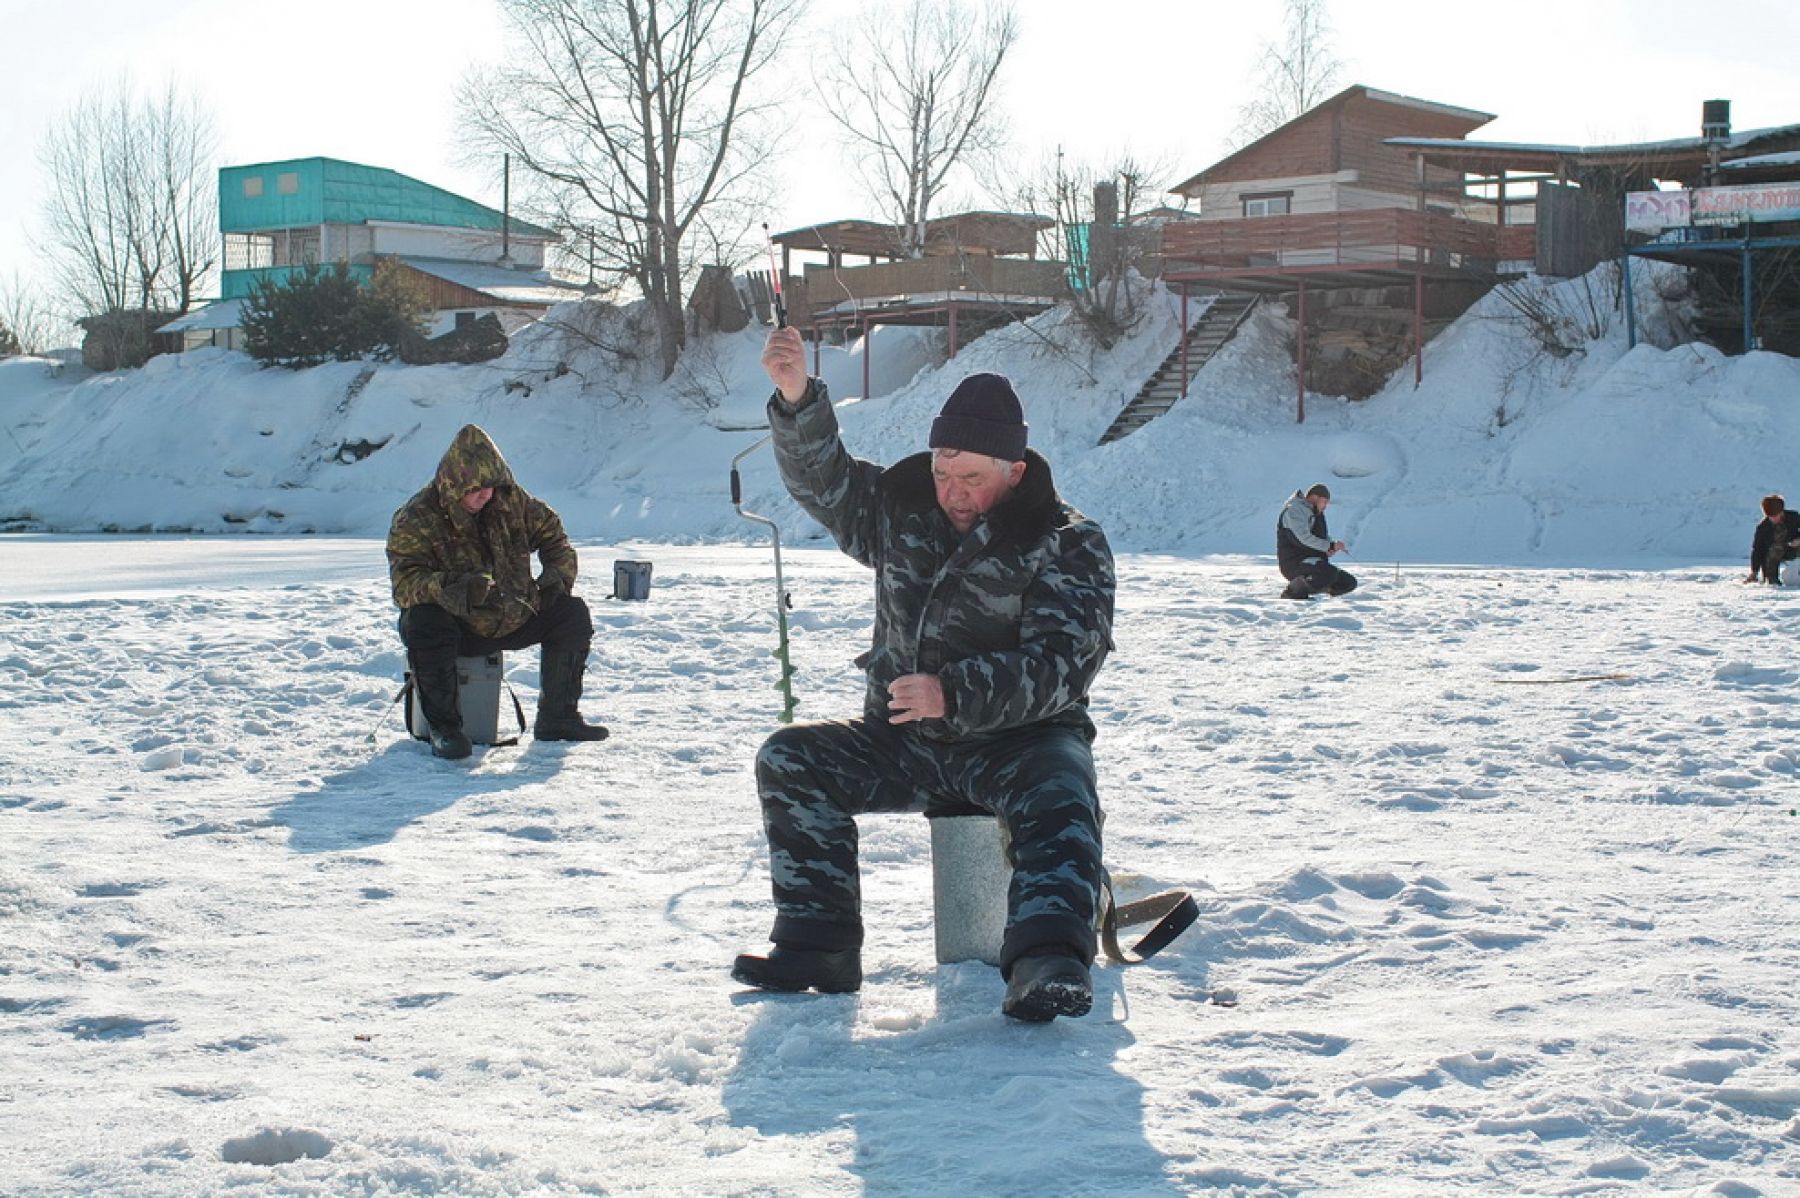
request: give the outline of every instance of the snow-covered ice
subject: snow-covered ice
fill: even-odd
[[[748,996],[725,976],[732,953],[764,942],[770,907],[750,759],[777,719],[774,589],[767,535],[731,511],[726,470],[762,422],[757,333],[700,341],[668,383],[616,372],[533,334],[485,367],[330,366],[290,375],[207,350],[120,375],[51,377],[33,360],[0,361],[0,528],[0,628],[0,1194],[13,1195],[1135,1195],[1800,1193],[1800,653],[1800,591],[1740,586],[1759,494],[1799,494],[1800,362],[1601,332],[1564,360],[1535,355],[1490,296],[1427,348],[1423,386],[1407,373],[1362,404],[1309,394],[1298,426],[1286,320],[1265,307],[1152,428],[1100,449],[1092,443],[1173,343],[1176,305],[1159,293],[1149,321],[1108,354],[1085,352],[1053,314],[984,336],[941,364],[929,333],[881,330],[864,399],[857,351],[822,355],[853,450],[884,462],[917,448],[930,415],[965,370],[1011,374],[1064,493],[1103,522],[1121,556],[1117,648],[1094,693],[1109,862],[1126,898],[1177,886],[1197,894],[1199,923],[1149,964],[1098,971],[1096,1014],[1036,1027],[1007,1023],[991,967],[934,964],[924,821],[864,821],[868,985],[854,997]],[[402,671],[379,536],[464,422],[492,431],[524,484],[558,506],[577,542],[598,627],[585,710],[615,729],[604,745],[517,745],[447,764],[404,736],[392,700]],[[744,461],[745,505],[782,525],[802,719],[855,712],[871,615],[868,576],[820,542],[759,451]],[[1281,499],[1315,480],[1332,484],[1331,522],[1363,587],[1339,601],[1284,602],[1268,555]],[[654,561],[647,602],[608,599],[612,558]],[[538,681],[536,651],[508,656],[509,679],[530,711]]]
[[[5,547],[26,593],[0,604],[0,688],[10,728],[0,764],[0,1189],[9,1194],[995,1194],[1788,1193],[1800,1186],[1799,853],[1800,697],[1791,594],[1738,586],[1733,570],[1408,569],[1372,572],[1349,598],[1300,606],[1277,598],[1267,560],[1124,556],[1116,653],[1095,694],[1110,860],[1127,895],[1179,885],[1198,894],[1200,922],[1148,965],[1099,970],[1096,1014],[1039,1027],[1008,1024],[991,967],[934,964],[924,820],[864,820],[870,981],[856,997],[759,997],[739,993],[724,973],[731,954],[765,938],[768,884],[748,762],[775,719],[772,590],[766,549],[657,546],[649,601],[621,603],[590,586],[599,625],[587,709],[616,729],[605,745],[481,749],[470,764],[433,760],[388,707],[400,670],[378,540],[22,538]],[[802,717],[854,711],[870,614],[867,576],[833,552],[788,553]],[[508,660],[528,712],[538,676],[530,650]],[[582,543],[589,576],[605,575],[608,549]]]

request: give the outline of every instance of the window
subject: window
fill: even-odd
[[[278,175],[277,182],[277,189],[279,194],[286,195],[296,194],[299,189],[299,178],[296,172],[285,172]]]
[[[476,313],[472,311],[459,311],[454,314],[454,328],[459,331],[473,325],[476,319]]]
[[[259,175],[244,177],[242,185],[244,198],[258,198],[264,194],[264,178]]]
[[[256,233],[247,234],[225,233],[224,238],[224,270],[263,269],[275,265],[275,240],[273,235]]]
[[[1245,218],[1288,214],[1290,210],[1291,191],[1278,193],[1246,194],[1242,197],[1243,214]]]

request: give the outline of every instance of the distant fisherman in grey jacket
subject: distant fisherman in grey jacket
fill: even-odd
[[[1100,527],[1059,498],[1046,459],[1029,449],[1021,405],[1008,380],[997,374],[971,374],[957,386],[930,427],[929,449],[886,468],[848,454],[822,381],[808,377],[798,332],[779,328],[769,335],[762,361],[776,389],[768,408],[777,461],[789,492],[828,529],[842,550],[875,572],[876,605],[863,714],[859,718],[788,726],[768,737],[755,760],[776,912],[769,953],[736,957],[731,976],[763,990],[843,992],[860,988],[862,933],[856,817],[868,813],[979,807],[1004,822],[1013,870],[1000,965],[1007,984],[1001,1010],[1012,1018],[1040,1022],[1089,1012],[1101,867],[1100,818],[1087,703],[1088,688],[1111,647],[1115,571]]]
[[[1305,600],[1316,594],[1343,595],[1355,589],[1357,581],[1355,577],[1331,564],[1329,559],[1347,548],[1343,542],[1330,539],[1324,514],[1331,501],[1330,490],[1323,484],[1314,484],[1304,492],[1296,491],[1285,503],[1277,522],[1276,541],[1278,568],[1289,584],[1283,592],[1283,598]]]

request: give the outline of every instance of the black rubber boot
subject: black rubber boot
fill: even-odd
[[[586,642],[575,646],[543,646],[541,653],[541,689],[534,727],[534,737],[541,741],[598,741],[606,739],[610,733],[604,725],[586,723],[578,711],[589,647]]]
[[[1029,1022],[1047,1022],[1060,1015],[1074,1017],[1087,1015],[1092,1005],[1092,984],[1088,968],[1080,959],[1060,949],[1050,949],[1022,957],[1012,964],[1002,1007],[1003,1014],[1014,1019]]]
[[[468,758],[473,746],[463,731],[459,703],[459,681],[455,659],[445,662],[413,662],[413,678],[423,713],[429,725],[430,741],[434,755],[450,760]]]
[[[1281,598],[1304,601],[1311,597],[1312,591],[1309,585],[1301,578],[1296,578],[1288,583],[1281,595]]]
[[[790,948],[776,945],[765,958],[744,953],[735,959],[730,975],[738,982],[759,989],[782,992],[796,992],[812,989],[825,993],[847,993],[859,990],[862,980],[859,950],[853,948],[834,951]]]

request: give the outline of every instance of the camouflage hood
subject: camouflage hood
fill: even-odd
[[[510,488],[516,485],[511,471],[501,452],[489,435],[479,426],[470,423],[461,429],[439,463],[434,481],[439,500],[447,510],[455,509],[464,495],[481,487]]]
[[[390,526],[387,549],[393,598],[402,609],[428,604],[444,607],[471,631],[490,639],[508,636],[538,612],[540,604],[539,581],[533,576],[532,557],[535,553],[547,573],[555,573],[557,589],[571,590],[577,577],[577,556],[555,511],[520,487],[493,439],[479,426],[467,425],[458,432],[431,481],[398,510]],[[469,580],[486,574],[497,589],[497,603],[471,609],[468,599]],[[478,516],[465,511],[460,501],[469,491],[492,484],[496,493]]]

